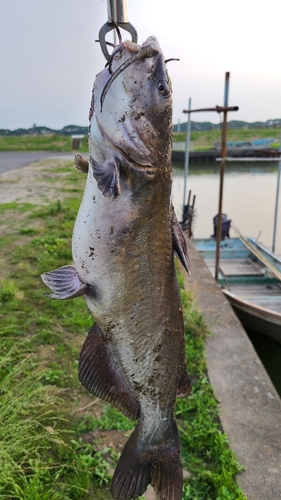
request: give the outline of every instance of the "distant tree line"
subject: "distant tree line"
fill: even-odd
[[[271,119],[264,122],[259,121],[257,122],[249,122],[234,120],[228,122],[228,129],[264,129],[281,128],[281,119]],[[191,121],[191,131],[202,131],[215,130],[219,130],[221,126],[220,124],[214,124],[210,122],[197,122]],[[186,122],[177,125],[173,125],[173,132],[186,132]]]
[[[34,126],[27,129],[21,128],[14,130],[4,129],[0,129],[0,136],[10,136],[33,135],[46,135],[53,134],[69,136],[70,135],[80,134],[87,135],[88,133],[88,127],[73,125],[68,125],[60,129],[52,129],[45,126],[36,126],[34,123]],[[257,122],[249,122],[234,120],[228,122],[228,129],[264,129],[281,128],[281,119],[271,119],[264,122],[259,121]],[[191,121],[191,131],[204,131],[220,129],[221,124],[214,124],[210,122],[197,122]],[[173,126],[173,132],[186,132],[186,122],[174,125]]]
[[[88,127],[77,126],[75,125],[70,125],[66,126],[61,129],[57,130],[58,129],[53,129],[43,126],[35,126],[28,129],[21,128],[14,130],[4,129],[0,129],[0,136],[10,136],[33,135],[50,135],[52,134],[68,136],[77,134],[86,135],[88,134]]]

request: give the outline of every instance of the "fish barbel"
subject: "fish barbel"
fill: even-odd
[[[86,187],[74,227],[72,245],[74,266],[66,266],[44,274],[41,279],[52,289],[51,298],[62,299],[84,295],[87,305],[95,320],[81,351],[79,366],[79,379],[91,393],[111,403],[131,419],[138,419],[138,424],[125,445],[112,480],[112,498],[117,499],[137,499],[151,483],[160,500],[180,500],[182,495],[182,471],[179,436],[174,416],[175,396],[184,397],[191,391],[190,379],[186,369],[183,316],[174,262],[174,251],[188,271],[189,265],[185,240],[171,204],[172,171],[171,166],[172,92],[164,58],[156,38],[151,36],[141,46],[128,41],[121,43],[114,51],[106,68],[97,75],[94,85],[90,111],[89,162],[76,155],[76,167],[82,171],[88,171]]]

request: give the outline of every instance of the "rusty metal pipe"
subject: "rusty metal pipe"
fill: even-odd
[[[207,112],[217,111],[218,113],[222,112],[231,111],[238,111],[240,107],[236,106],[231,106],[233,107],[225,106],[217,106],[213,108],[204,108],[189,110],[183,110],[183,114],[184,113],[202,112],[206,111]]]
[[[218,217],[217,232],[216,251],[215,274],[215,279],[218,280],[219,271],[220,249],[221,234],[222,222],[222,210],[223,192],[223,188],[225,167],[226,147],[227,125],[228,98],[229,92],[229,85],[230,73],[226,71],[225,80],[225,86],[224,105],[225,109],[224,113],[222,129],[221,140],[221,155],[222,161],[220,165],[220,175],[219,198]]]

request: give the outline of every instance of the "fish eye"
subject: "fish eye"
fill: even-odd
[[[170,88],[168,82],[164,80],[159,80],[157,84],[157,87],[160,94],[164,97],[168,97],[170,93]]]

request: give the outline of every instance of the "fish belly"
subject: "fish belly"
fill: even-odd
[[[180,500],[182,488],[182,471],[178,430],[174,417],[174,405],[180,377],[185,368],[183,320],[174,262],[169,208],[165,201],[150,209],[146,209],[146,199],[141,199],[136,206],[128,189],[122,189],[117,199],[111,200],[101,194],[90,171],[84,195],[74,228],[73,239],[73,257],[76,270],[82,282],[91,285],[92,293],[85,296],[87,304],[109,349],[104,359],[110,360],[110,375],[124,394],[116,397],[117,407],[131,418],[139,418],[138,424],[124,448],[112,481],[112,497],[117,499],[126,498],[136,498],[142,494],[150,482],[163,500]],[[91,352],[87,351],[85,356],[91,359]],[[91,365],[96,370],[96,362]],[[101,380],[98,373],[96,380]],[[157,196],[154,201],[157,205]]]
[[[105,336],[123,376],[141,404],[150,413],[158,416],[162,412],[166,412],[167,401],[173,406],[178,382],[178,361],[183,358],[183,325],[173,258],[170,220],[162,221],[161,234],[154,225],[155,221],[148,218],[142,223],[136,218],[136,207],[132,202],[130,196],[121,194],[116,200],[110,200],[101,195],[90,172],[84,195],[73,232],[73,256],[75,268],[82,282],[92,285],[93,294],[85,297],[89,309]],[[153,405],[153,411],[148,408]],[[167,398],[167,386],[169,394]]]

